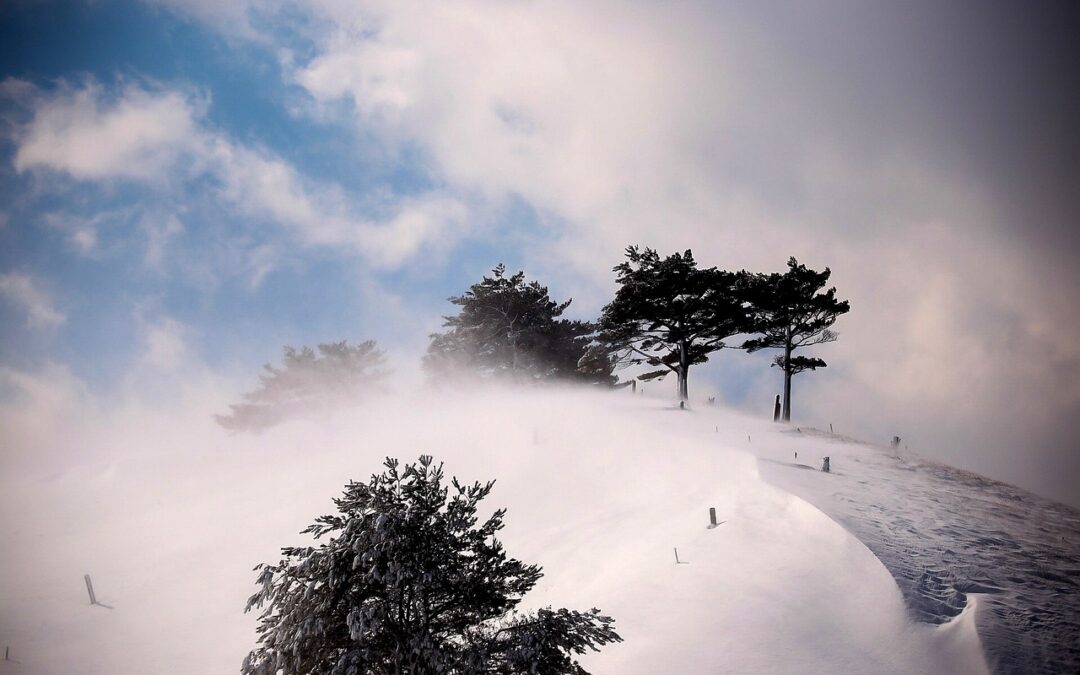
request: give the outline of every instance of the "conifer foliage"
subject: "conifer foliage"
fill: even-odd
[[[352,345],[345,341],[317,345],[317,349],[285,347],[283,363],[280,367],[265,364],[260,378],[260,387],[243,395],[243,402],[231,405],[229,415],[215,415],[216,422],[230,431],[247,431],[260,432],[287,419],[313,410],[330,408],[355,398],[366,387],[377,386],[386,375],[384,368],[385,355],[371,340]]]
[[[317,547],[287,547],[279,564],[257,566],[259,590],[247,602],[247,610],[260,607],[259,645],[243,662],[244,675],[294,674],[333,675],[479,675],[520,673],[588,675],[574,657],[619,640],[611,619],[595,609],[584,612],[549,608],[526,614],[514,609],[542,575],[540,567],[509,558],[495,535],[503,526],[504,510],[498,510],[480,524],[476,505],[489,495],[494,483],[463,485],[455,478],[445,485],[442,465],[434,465],[431,456],[421,456],[418,462],[401,468],[396,459],[386,458],[384,473],[373,475],[368,483],[350,482],[336,503],[337,514],[320,517],[303,532],[328,539]]]
[[[848,301],[837,300],[835,286],[821,292],[832,274],[829,268],[821,272],[809,269],[792,257],[788,260],[788,270],[782,274],[756,275],[751,279],[749,296],[753,307],[753,331],[760,335],[745,342],[744,347],[750,352],[769,348],[783,350],[774,359],[773,364],[784,372],[783,421],[791,421],[791,380],[794,374],[826,367],[826,361],[816,357],[797,356],[793,354],[798,349],[835,341],[838,336],[831,328],[839,316],[851,310]]]
[[[594,351],[604,351],[612,356],[619,366],[645,364],[656,368],[637,377],[642,380],[659,379],[673,372],[677,375],[680,399],[688,399],[688,372],[691,365],[706,363],[710,354],[727,346],[724,340],[747,330],[748,310],[740,292],[746,272],[733,273],[715,268],[699,268],[690,250],[661,258],[654,249],[631,246],[626,249],[626,260],[614,268],[619,286],[616,296],[603,310],[599,323],[603,332],[601,343]]]
[[[448,300],[461,309],[457,315],[444,317],[448,332],[433,334],[424,362],[425,370],[437,380],[449,376],[459,377],[500,378],[519,383],[559,380],[609,385],[613,383],[612,364],[606,359],[583,359],[593,339],[595,327],[589,322],[560,318],[572,301],[559,302],[552,300],[546,287],[535,281],[526,281],[523,271],[508,275],[504,265],[500,264],[462,295]]]

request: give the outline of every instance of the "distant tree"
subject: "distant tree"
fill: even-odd
[[[676,373],[680,400],[688,399],[688,373],[690,366],[706,362],[710,354],[727,346],[723,340],[746,331],[748,316],[742,293],[745,272],[734,273],[712,268],[699,268],[690,250],[661,258],[653,249],[631,246],[626,249],[627,260],[613,268],[619,285],[615,298],[603,309],[599,324],[603,337],[595,350],[610,354],[619,367],[644,364],[658,368],[636,378],[645,381]]]
[[[783,421],[791,421],[791,379],[794,374],[827,366],[821,358],[792,355],[799,348],[835,341],[838,335],[830,329],[839,316],[850,311],[849,302],[837,300],[835,287],[819,292],[826,284],[831,274],[829,268],[819,272],[809,269],[791,257],[788,262],[788,272],[754,276],[750,284],[750,298],[753,309],[753,332],[761,335],[745,342],[743,346],[751,352],[766,348],[783,349],[771,365],[781,368],[784,373]]]
[[[282,548],[283,560],[275,565],[258,565],[258,591],[248,600],[247,609],[261,608],[257,648],[242,662],[245,675],[344,675],[348,673],[379,675],[476,675],[529,673],[588,675],[573,657],[620,640],[610,618],[593,609],[586,612],[546,608],[533,613],[519,613],[515,608],[542,575],[541,568],[508,557],[495,535],[503,526],[504,510],[499,510],[478,526],[477,504],[490,494],[493,483],[461,485],[456,478],[444,486],[442,465],[433,466],[431,456],[423,456],[400,472],[397,460],[387,458],[384,472],[363,483],[349,482],[342,497],[334,500],[339,513],[318,518],[303,533],[331,537],[319,546]]]
[[[227,415],[215,415],[216,422],[227,429],[235,431],[243,430],[260,432],[289,418],[309,411],[330,408],[353,399],[361,393],[363,389],[378,385],[387,373],[383,368],[385,357],[374,341],[367,341],[351,346],[345,341],[317,345],[317,351],[305,346],[298,349],[285,346],[282,367],[265,364],[259,387],[243,395],[244,402],[230,405],[231,412]]]
[[[558,302],[551,299],[547,288],[534,281],[526,283],[523,271],[507,276],[504,265],[500,264],[492,270],[492,276],[472,285],[464,295],[448,298],[461,309],[457,315],[444,317],[447,332],[433,334],[424,361],[425,370],[435,377],[463,373],[521,381],[573,380],[604,384],[614,383],[610,365],[606,370],[597,362],[579,363],[594,339],[595,327],[590,323],[559,318],[572,301]]]

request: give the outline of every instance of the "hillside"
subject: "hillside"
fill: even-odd
[[[763,481],[751,448],[780,450],[790,439],[772,425],[711,408],[694,412],[675,409],[667,402],[618,394],[493,392],[392,398],[352,411],[285,425],[260,436],[225,434],[197,402],[177,412],[122,416],[70,429],[70,460],[60,472],[37,465],[30,449],[12,448],[0,482],[0,569],[0,646],[10,646],[12,661],[0,662],[0,673],[233,673],[254,643],[255,616],[241,613],[259,562],[276,561],[280,546],[304,543],[298,531],[325,512],[348,479],[366,479],[388,454],[408,461],[428,452],[463,480],[498,480],[488,508],[508,507],[503,539],[510,555],[544,567],[545,576],[526,601],[535,606],[598,607],[612,616],[625,642],[588,657],[585,665],[593,674],[754,672],[979,673],[987,669],[969,611],[940,626],[912,622],[890,572],[853,535],[809,503]],[[99,600],[113,608],[89,607],[82,575],[91,573]],[[708,530],[708,507],[716,507],[721,525]]]

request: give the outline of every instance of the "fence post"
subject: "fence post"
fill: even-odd
[[[92,584],[90,575],[85,573],[84,577],[90,600],[90,604],[94,605],[98,604],[95,595]]]

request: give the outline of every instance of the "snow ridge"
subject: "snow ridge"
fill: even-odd
[[[792,430],[784,454],[798,450],[800,459],[811,464],[779,461],[777,449],[759,454],[763,478],[809,501],[849,530],[875,554],[895,578],[913,618],[929,624],[945,624],[964,611],[972,594],[981,594],[974,621],[990,664],[995,673],[1047,673],[1080,672],[1080,604],[1076,603],[1077,580],[1080,576],[1080,511],[1039,497],[1012,486],[955,468],[907,456],[883,448],[852,443],[808,430]],[[796,469],[814,467],[824,455],[832,456],[832,474]]]

